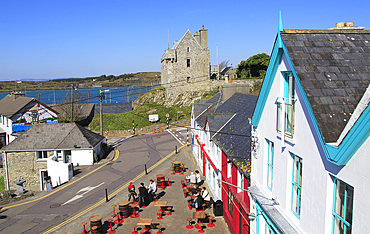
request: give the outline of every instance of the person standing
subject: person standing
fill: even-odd
[[[145,189],[144,183],[140,183],[140,187],[138,188],[139,192],[139,205],[140,209],[141,207],[146,205],[146,198],[148,193],[146,187]]]
[[[137,194],[135,190],[135,186],[131,183],[133,182],[129,182],[128,189],[129,193],[128,197],[129,196],[128,200],[129,202],[132,196],[134,202],[136,200],[135,196],[137,196]]]
[[[151,201],[153,201],[155,196],[155,192],[157,191],[157,187],[155,181],[152,179],[151,178],[150,183],[148,187],[148,191],[151,196],[150,197]]]

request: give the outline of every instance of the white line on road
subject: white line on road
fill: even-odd
[[[102,183],[96,186],[92,186],[92,187],[90,186],[80,189],[75,196],[66,202],[62,204],[62,206],[69,203],[79,199],[83,197],[83,195],[84,195],[89,192],[98,187],[104,184],[106,182],[102,182]],[[81,194],[77,194],[81,192],[82,192],[84,193]]]
[[[182,145],[184,145],[172,132],[170,129],[168,132]]]

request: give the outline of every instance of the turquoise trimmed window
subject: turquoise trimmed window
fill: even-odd
[[[283,101],[277,103],[277,111],[276,128],[278,132],[285,132],[283,133],[289,136],[293,136],[294,130],[294,111],[295,87],[295,83],[293,74],[290,72],[285,72],[283,73],[284,79],[284,88]]]
[[[335,234],[343,234],[341,233],[349,234],[351,233],[352,225],[353,210],[353,206],[354,188],[345,183],[340,180],[335,178],[334,183],[334,189],[333,212],[333,226],[332,233]]]
[[[273,181],[273,169],[274,151],[274,143],[266,139],[267,145],[268,146],[267,153],[267,186],[271,192],[272,189]]]
[[[292,154],[293,161],[292,180],[292,185],[291,206],[291,210],[296,217],[300,219],[301,207],[301,201],[302,181],[302,159],[296,155]]]

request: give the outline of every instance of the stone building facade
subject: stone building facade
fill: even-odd
[[[196,35],[192,35],[189,29],[179,41],[175,41],[172,49],[167,49],[161,59],[161,83],[166,89],[168,98],[185,92],[196,91],[209,91],[211,87],[210,76],[210,57],[207,45],[207,30],[203,27]]]
[[[28,151],[30,152],[14,152],[6,153],[6,162],[5,162],[7,167],[5,169],[8,175],[4,180],[4,184],[9,184],[9,190],[16,189],[16,185],[12,182],[17,180],[21,177],[27,181],[23,185],[26,190],[39,191],[40,189],[40,175],[41,171],[47,171],[47,160],[37,160],[36,152]],[[48,151],[46,155],[50,156],[54,154],[54,151]],[[9,182],[5,180],[8,176]]]

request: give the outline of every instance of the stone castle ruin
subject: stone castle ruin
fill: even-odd
[[[161,59],[161,83],[166,89],[167,99],[183,93],[190,92],[208,91],[211,89],[210,70],[210,56],[207,44],[207,29],[202,28],[196,35],[192,35],[189,29],[179,41],[175,41],[172,49],[167,49]]]

